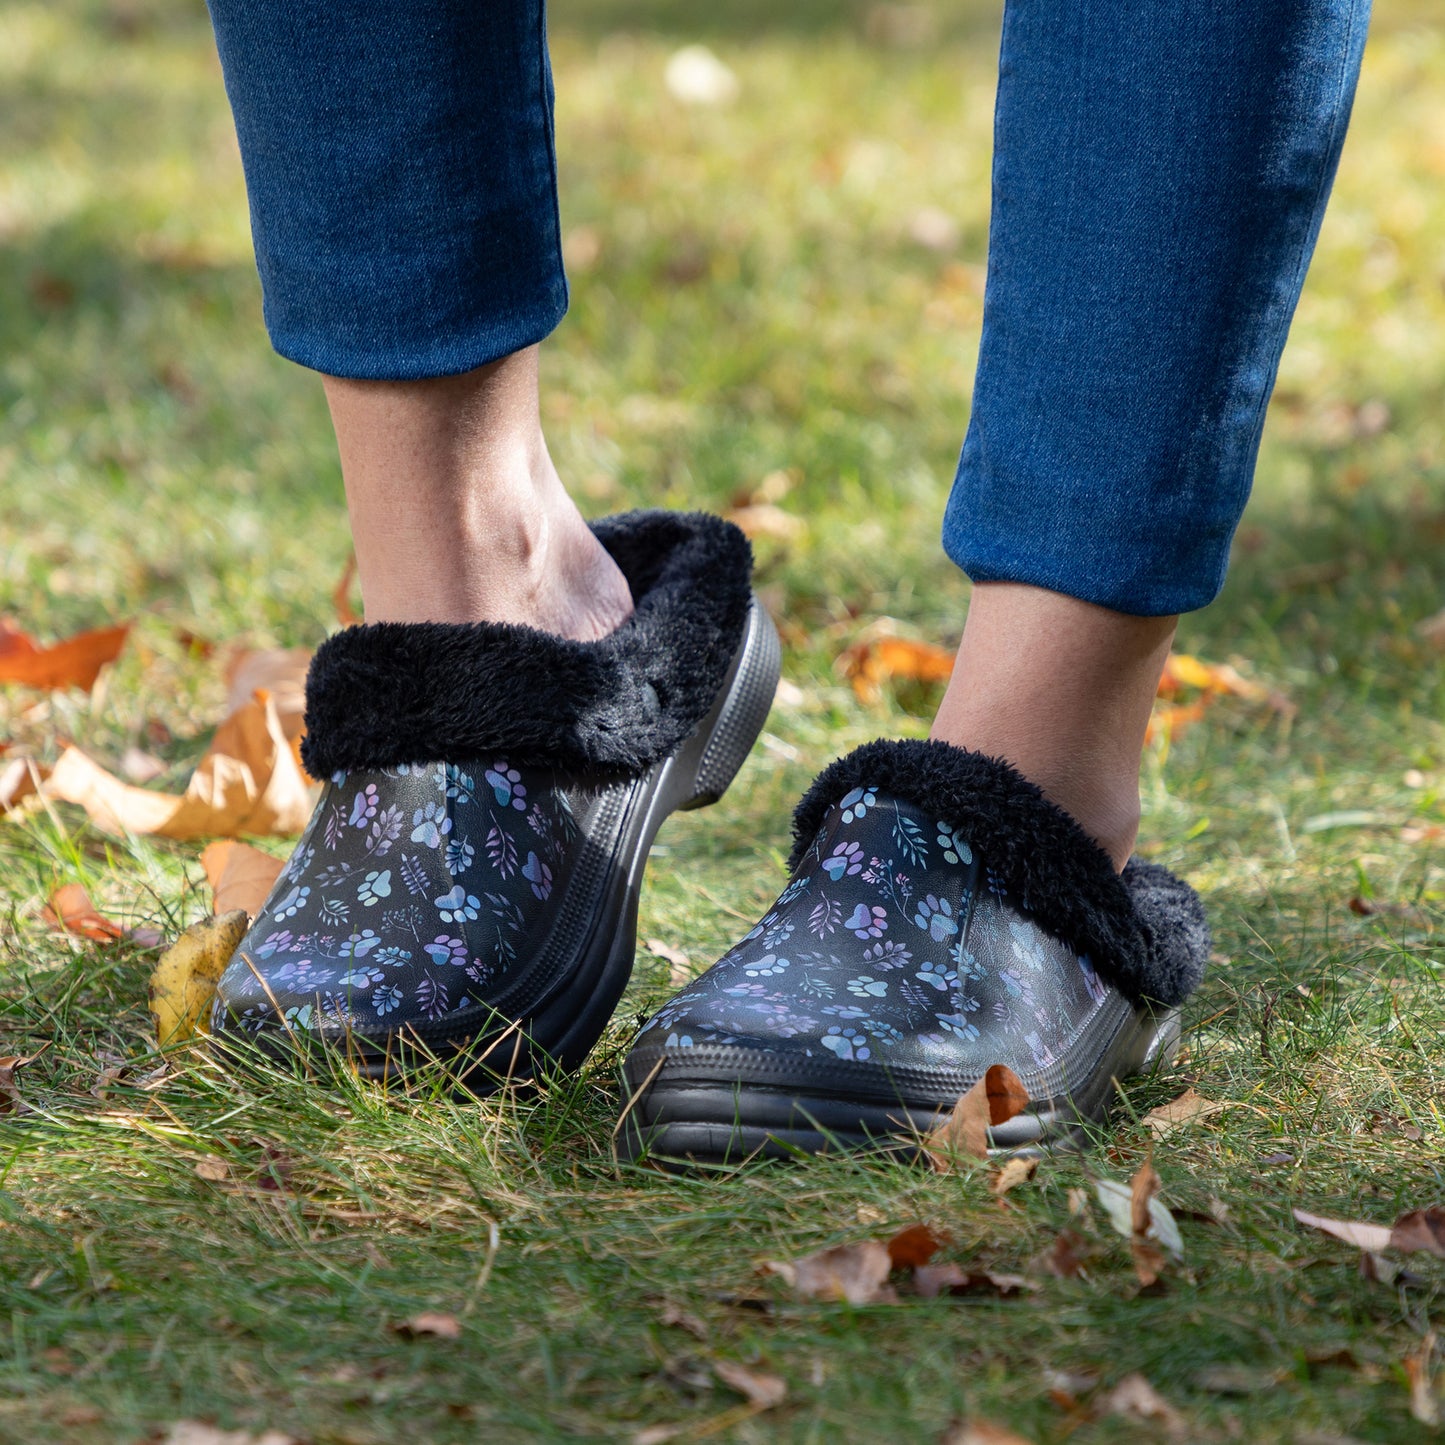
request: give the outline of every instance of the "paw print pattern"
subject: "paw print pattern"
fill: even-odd
[[[960,927],[948,900],[930,893],[917,902],[913,922],[921,929],[926,929],[934,942],[944,942],[958,933]]]
[[[369,871],[358,886],[358,901],[364,906],[371,907],[391,896],[391,873],[389,869]]]
[[[973,854],[969,845],[952,826],[942,820],[935,823],[937,844],[942,848],[944,860],[949,863],[967,865],[973,863]]]
[[[413,828],[410,840],[426,849],[438,849],[445,835],[451,832],[453,821],[441,803],[429,802],[413,812]]]
[[[519,811],[525,811],[527,807],[527,790],[521,779],[521,771],[512,767],[504,760],[499,760],[485,772],[485,781],[491,787],[496,804],[500,807],[510,806]]]
[[[433,900],[442,921],[459,923],[476,920],[480,915],[482,906],[481,901],[477,896],[468,894],[464,887],[458,884],[446,894]]]
[[[837,845],[830,856],[821,864],[823,870],[835,884],[845,876],[852,876],[861,872],[864,865],[864,857],[861,847],[855,842],[845,840]]]
[[[880,938],[888,926],[886,910],[882,906],[858,903],[844,925],[859,939]]]
[[[364,828],[376,815],[379,807],[378,790],[375,784],[370,784],[356,793],[348,821],[350,827],[354,829]]]
[[[876,790],[865,787],[852,789],[842,799],[839,805],[843,822],[850,823],[861,821],[877,801]]]

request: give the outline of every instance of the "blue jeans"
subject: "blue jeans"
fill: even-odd
[[[1165,615],[1205,606],[1222,586],[1231,539],[1249,492],[1266,405],[1338,161],[1368,25],[1369,0],[1006,0],[997,109],[988,284],[973,412],[944,521],[944,549],[973,580],[1025,582],[1136,615]],[[408,379],[467,371],[542,339],[559,323],[568,302],[560,251],[543,0],[209,0],[244,160],[268,329],[280,354],[335,376]]]

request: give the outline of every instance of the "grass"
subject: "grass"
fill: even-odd
[[[348,1079],[228,1073],[194,1053],[157,1081],[144,1001],[151,954],[58,940],[33,915],[55,884],[82,880],[114,914],[175,929],[206,909],[195,849],[100,837],[68,810],[0,825],[0,1052],[46,1052],[21,1075],[35,1113],[0,1119],[0,1440],[144,1441],[185,1416],[321,1442],[618,1439],[662,1421],[736,1441],[934,1439],[952,1417],[979,1414],[1040,1442],[1154,1439],[1158,1431],[1115,1418],[1082,1423],[1050,1400],[1050,1370],[1146,1374],[1188,1419],[1190,1439],[1418,1441],[1402,1363],[1432,1336],[1445,1266],[1416,1258],[1406,1287],[1362,1279],[1351,1251],[1293,1225],[1292,1207],[1378,1220],[1442,1197],[1441,844],[1405,841],[1402,824],[1445,820],[1445,676],[1414,624],[1440,609],[1445,513],[1445,28],[1432,5],[1381,0],[1352,136],[1273,405],[1258,481],[1225,596],[1181,628],[1186,649],[1238,665],[1297,704],[1294,720],[1229,701],[1148,756],[1143,844],[1206,893],[1220,958],[1188,1013],[1187,1055],[1172,1072],[1125,1089],[1118,1124],[1084,1157],[1052,1160],[1002,1209],[981,1174],[942,1177],[856,1159],[690,1180],[614,1168],[615,1063],[642,1013],[667,992],[667,964],[643,952],[633,990],[586,1072],[531,1099],[459,1104],[437,1087],[387,1095]],[[562,470],[593,513],[640,503],[718,507],[768,473],[786,470],[803,537],[761,547],[761,582],[786,627],[792,697],[721,806],[668,824],[647,881],[641,932],[710,962],[776,892],[790,802],[824,761],[873,735],[923,732],[930,696],[862,707],[833,670],[836,653],[878,614],[946,643],[957,637],[968,593],[935,541],[967,405],[980,319],[995,16],[975,4],[940,5],[937,40],[918,51],[868,45],[862,6],[717,6],[705,22],[668,0],[556,0],[553,19],[564,218],[575,257],[573,312],[544,353],[549,437]],[[176,0],[14,0],[0,14],[0,609],[45,635],[135,616],[135,642],[95,695],[0,698],[0,735],[47,757],[68,737],[109,761],[139,741],[186,773],[218,712],[221,679],[177,634],[293,645],[320,641],[347,548],[339,476],[319,389],[264,345],[238,162],[202,9]],[[921,1219],[952,1231],[956,1256],[1018,1271],[1072,1221],[1103,1250],[1086,1280],[1043,1279],[1038,1294],[860,1308],[795,1303],[755,1265]],[[1187,1265],[1148,1293],[1098,1215],[1072,1220],[1069,1191],[1132,1172],[1148,1150],[1138,1116],[1190,1085],[1230,1108],[1159,1143],[1153,1157],[1186,1233]],[[680,113],[660,86],[666,55],[704,33],[742,77],[742,100],[724,112]],[[745,1421],[707,1367],[723,1357],[783,1375],[789,1403]],[[941,256],[909,241],[907,219],[926,205],[956,218],[959,246]],[[462,1338],[402,1340],[390,1327],[425,1309],[461,1316]],[[110,1056],[130,1062],[127,1082],[91,1092]],[[663,1321],[669,1303],[701,1320],[704,1339]],[[1353,895],[1410,909],[1356,917]],[[211,1155],[229,1166],[220,1183],[194,1172]]]

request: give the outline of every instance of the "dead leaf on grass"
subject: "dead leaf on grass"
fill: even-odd
[[[940,1438],[939,1445],[1033,1445],[1032,1441],[1008,1428],[984,1419],[976,1419],[951,1423]]]
[[[832,1246],[792,1261],[767,1261],[763,1267],[766,1272],[778,1275],[804,1300],[839,1301],[856,1306],[897,1300],[896,1292],[888,1282],[892,1262],[887,1245],[876,1239],[856,1244]]]
[[[1074,1279],[1083,1274],[1085,1265],[1093,1251],[1084,1238],[1074,1230],[1064,1229],[1056,1238],[1052,1245],[1037,1258],[1036,1266],[1057,1278]]]
[[[1011,1298],[1021,1293],[1037,1291],[1041,1285],[1023,1276],[987,1270],[968,1271],[953,1262],[940,1265],[928,1265],[918,1268],[914,1275],[915,1288],[921,1298],[934,1298],[942,1294],[957,1296],[982,1293],[996,1295],[1001,1298]]]
[[[30,1112],[31,1108],[22,1097],[16,1077],[18,1070],[34,1061],[41,1055],[37,1053],[29,1056],[0,1056],[0,1114]]]
[[[1114,1415],[1140,1422],[1158,1425],[1170,1439],[1185,1439],[1189,1433],[1186,1420],[1165,1398],[1160,1395],[1142,1374],[1135,1372],[1127,1375],[1095,1402],[1095,1412],[1098,1417]]]
[[[1273,1391],[1288,1375],[1288,1371],[1227,1364],[1205,1368],[1195,1374],[1192,1382],[1197,1389],[1214,1394],[1229,1396],[1245,1396]]]
[[[780,1406],[788,1396],[786,1382],[778,1376],[753,1370],[731,1360],[718,1359],[712,1362],[714,1373],[725,1385],[741,1394],[760,1412]]]
[[[1418,1351],[1404,1358],[1402,1364],[1408,1383],[1410,1399],[1410,1414],[1421,1424],[1433,1427],[1441,1424],[1442,1418],[1439,1400],[1434,1389],[1432,1379],[1432,1362],[1435,1346],[1435,1337],[1432,1331],[1426,1338]]]
[[[78,884],[68,884],[55,890],[39,916],[51,927],[97,942],[113,942],[126,936],[126,929],[97,911],[85,888]]]
[[[460,1338],[462,1331],[460,1321],[453,1315],[448,1313],[424,1311],[392,1326],[393,1332],[407,1339],[429,1338],[452,1339]]]
[[[247,844],[234,840],[218,840],[207,845],[201,852],[200,862],[213,891],[213,913],[219,914],[241,909],[254,919],[285,865],[285,861]]]
[[[1037,1156],[1016,1156],[1008,1159],[991,1184],[991,1190],[994,1195],[1001,1198],[1013,1189],[1030,1180],[1037,1170],[1040,1161]]]
[[[996,1064],[989,1067],[982,1078],[958,1100],[949,1118],[927,1136],[924,1146],[936,1172],[948,1172],[957,1156],[962,1154],[981,1159],[988,1157],[988,1128],[1005,1123],[1027,1108],[1029,1099],[1018,1076],[1006,1065]]]
[[[1201,717],[1217,697],[1234,696],[1253,703],[1262,704],[1284,717],[1292,717],[1298,709],[1288,698],[1244,677],[1232,665],[1209,663],[1185,653],[1170,653],[1161,676],[1157,695],[1166,705],[1156,709],[1145,737],[1150,742],[1161,733],[1176,735]],[[1188,701],[1180,701],[1188,692],[1198,692],[1198,696]]]
[[[704,1341],[708,1338],[709,1332],[705,1322],[698,1316],[671,1302],[665,1302],[660,1317],[660,1322],[665,1326],[670,1326],[682,1329],[700,1341]]]
[[[83,632],[50,646],[39,645],[11,619],[0,619],[0,683],[15,683],[38,689],[55,690],[74,687],[89,690],[94,684],[102,667],[116,659],[130,631],[130,624]]]
[[[230,1166],[225,1160],[213,1155],[207,1155],[197,1162],[193,1169],[196,1177],[209,1182],[223,1182],[230,1178]]]
[[[1358,1221],[1339,1220],[1315,1215],[1295,1208],[1292,1215],[1300,1223],[1331,1235],[1370,1253],[1378,1254],[1391,1245],[1391,1230],[1387,1226]]]
[[[225,663],[225,676],[227,687],[226,714],[233,714],[248,704],[259,690],[270,694],[284,736],[294,745],[304,735],[305,685],[312,654],[307,648],[273,649],[242,649],[231,651]]]
[[[1297,1209],[1293,1211],[1294,1218],[1301,1223],[1329,1234],[1376,1256],[1388,1247],[1403,1253],[1423,1252],[1445,1259],[1445,1207],[1431,1206],[1401,1214],[1391,1226],[1317,1216]]]
[[[916,1269],[927,1264],[934,1255],[949,1242],[948,1237],[923,1224],[915,1224],[904,1228],[887,1241],[886,1246],[892,1269]]]
[[[898,624],[886,618],[871,624],[857,640],[840,654],[838,663],[860,701],[868,705],[878,705],[882,700],[884,684],[899,681],[919,683],[946,683],[951,677],[954,659],[953,651],[933,644],[892,635],[892,629]]]
[[[1143,1125],[1152,1131],[1157,1139],[1178,1129],[1212,1116],[1224,1110],[1227,1105],[1206,1099],[1191,1087],[1174,1099],[1149,1111],[1142,1119]]]
[[[245,911],[237,910],[201,921],[185,930],[158,959],[149,981],[149,1005],[156,1024],[158,1042],[164,1046],[190,1039],[204,1031],[204,1022],[220,978],[250,925]]]
[[[1095,1194],[1115,1230],[1129,1240],[1137,1277],[1145,1288],[1156,1282],[1166,1263],[1166,1253],[1178,1259],[1183,1257],[1183,1242],[1176,1223],[1169,1211],[1157,1198],[1160,1182],[1151,1162],[1146,1161],[1127,1186],[1113,1180],[1103,1179],[1096,1181]]]
[[[258,1434],[243,1429],[225,1430],[199,1421],[183,1420],[173,1423],[161,1445],[299,1445],[295,1438],[280,1431],[268,1429]]]
[[[167,764],[160,759],[132,745],[127,747],[120,760],[120,770],[127,780],[134,784],[141,785],[151,782],[168,771]]]
[[[753,502],[724,512],[724,518],[738,527],[750,540],[767,539],[786,543],[794,541],[806,534],[807,524],[803,519],[770,502]]]

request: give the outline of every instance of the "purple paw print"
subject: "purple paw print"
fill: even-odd
[[[877,905],[870,906],[859,903],[844,925],[860,939],[881,937],[887,926],[886,909]]]

